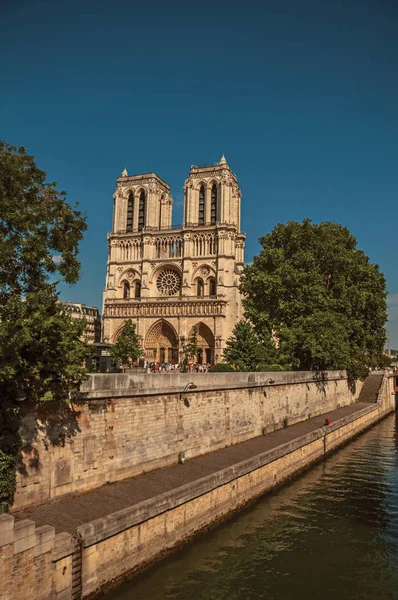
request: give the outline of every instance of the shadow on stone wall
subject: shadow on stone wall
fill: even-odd
[[[59,401],[40,402],[33,411],[30,406],[22,406],[22,421],[20,433],[22,445],[17,462],[17,471],[22,475],[27,477],[40,470],[39,448],[37,447],[39,440],[47,451],[51,445],[57,447],[65,446],[66,441],[81,432],[79,424],[79,419],[81,412],[78,407],[83,404],[84,400],[67,403]]]

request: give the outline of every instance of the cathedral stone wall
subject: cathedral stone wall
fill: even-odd
[[[125,170],[117,182],[114,203],[113,227],[108,239],[109,250],[106,282],[103,301],[103,337],[105,342],[114,343],[125,322],[129,318],[136,322],[138,332],[142,337],[147,360],[180,363],[182,356],[182,345],[195,326],[200,341],[197,359],[199,363],[215,363],[221,360],[225,343],[242,314],[241,300],[238,287],[244,260],[245,235],[240,232],[240,191],[236,177],[223,157],[216,165],[192,167],[184,186],[184,221],[181,228],[172,228],[172,201],[169,186],[154,173],[129,176]]]

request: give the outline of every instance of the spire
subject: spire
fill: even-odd
[[[125,167],[124,169],[121,175],[123,176],[121,177],[127,177],[128,175],[127,169]]]
[[[220,165],[227,165],[227,162],[225,157],[224,154],[223,154],[220,161],[219,162]]]

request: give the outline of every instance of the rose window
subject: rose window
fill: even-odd
[[[179,274],[174,270],[170,269],[166,269],[160,273],[157,279],[157,287],[161,294],[170,296],[175,294],[179,291],[181,284],[181,280]]]

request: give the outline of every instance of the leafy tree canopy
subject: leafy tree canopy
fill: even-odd
[[[122,329],[115,344],[111,347],[110,352],[112,358],[120,362],[124,365],[128,364],[130,361],[134,362],[143,356],[143,350],[141,344],[141,336],[138,335],[136,331],[136,324],[130,319],[128,319]]]
[[[262,336],[257,333],[250,322],[246,320],[242,320],[236,324],[231,337],[227,341],[223,354],[223,358],[227,363],[241,365],[247,370],[254,371],[259,363],[273,362],[276,358],[277,351],[272,341],[271,334],[262,329]]]
[[[302,223],[292,222],[277,225],[273,231],[260,239],[262,249],[251,265],[244,268],[241,283],[245,313],[258,332],[272,331],[277,341],[278,351],[288,356],[294,367],[302,370],[347,369],[353,377],[365,376],[369,364],[382,355],[386,338],[385,325],[387,316],[385,279],[378,266],[371,263],[365,253],[357,248],[357,241],[348,229],[336,223],[326,222],[317,225],[306,219]]]
[[[58,191],[55,183],[46,183],[46,173],[38,168],[33,157],[27,154],[24,148],[16,148],[0,140],[0,482],[0,501],[12,502],[15,485],[15,463],[20,443],[18,432],[20,424],[21,412],[26,404],[33,403],[37,406],[44,401],[50,401],[53,414],[53,425],[58,413],[65,420],[65,406],[72,391],[77,389],[85,376],[83,365],[86,347],[79,339],[85,324],[72,321],[63,311],[57,297],[55,280],[75,283],[79,275],[78,244],[86,227],[85,218],[77,208],[67,204],[65,192]]]
[[[189,363],[193,362],[197,359],[198,349],[197,331],[197,327],[193,327],[191,332],[189,336],[183,344],[183,358],[181,364],[181,372],[187,372]]]

